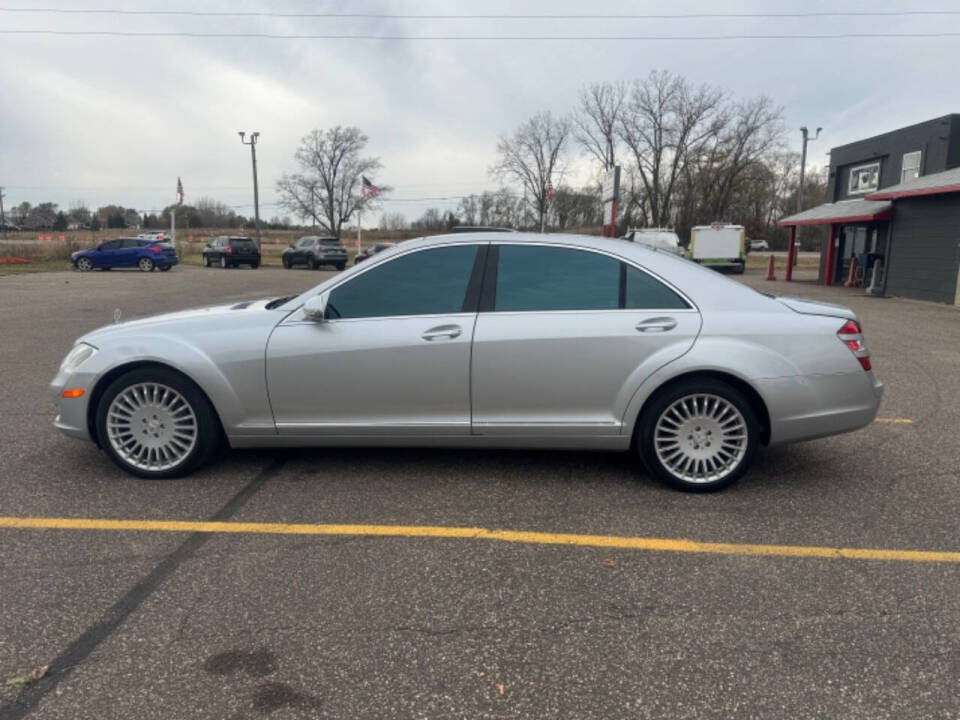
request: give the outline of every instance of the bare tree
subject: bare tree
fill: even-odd
[[[500,179],[512,179],[521,185],[529,204],[537,214],[540,230],[544,230],[548,202],[548,188],[554,184],[554,175],[558,186],[563,174],[561,164],[566,143],[570,134],[571,126],[570,120],[566,117],[554,118],[548,110],[537,114],[523,124],[510,136],[501,136],[497,148],[499,159],[490,172]]]
[[[701,209],[709,215],[709,220],[723,220],[728,213],[733,196],[748,170],[782,148],[784,131],[781,108],[775,106],[767,96],[760,97],[727,105],[719,114],[716,131],[707,137],[689,164],[695,176]]]
[[[634,83],[619,126],[619,134],[632,156],[648,210],[650,222],[655,226],[669,225],[674,194],[689,156],[698,154],[703,143],[718,130],[718,111],[725,97],[721,91],[704,85],[697,88],[690,87],[686,80],[667,71],[654,71],[644,80]]]
[[[369,139],[359,128],[338,126],[325,130],[316,129],[304,136],[295,156],[300,172],[282,175],[276,186],[281,205],[299,217],[308,219],[333,235],[339,237],[343,225],[356,213],[367,209],[376,204],[376,198],[364,195],[361,177],[366,176],[371,179],[382,166],[378,158],[361,157]],[[390,189],[382,186],[382,192]]]
[[[575,138],[593,158],[597,159],[605,171],[615,167],[619,139],[618,134],[627,97],[627,85],[622,82],[605,82],[590,84],[581,91],[579,105],[573,121]]]

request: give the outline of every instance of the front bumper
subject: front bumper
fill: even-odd
[[[66,435],[79,439],[92,440],[88,428],[87,420],[90,397],[95,383],[95,377],[81,372],[67,373],[59,371],[49,386],[48,390],[53,401],[57,414],[54,420],[54,426]],[[61,394],[63,390],[68,388],[73,389],[80,388],[86,390],[80,398],[64,398]]]

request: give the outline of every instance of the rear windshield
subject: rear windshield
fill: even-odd
[[[228,243],[233,247],[237,247],[248,248],[255,247],[254,243],[251,239],[245,238],[231,238]]]
[[[341,242],[336,238],[320,238],[319,240],[320,244],[326,245],[330,245],[339,246]]]

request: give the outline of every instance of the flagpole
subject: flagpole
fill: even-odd
[[[358,210],[357,237],[356,252],[359,253],[360,251],[361,243],[362,221],[362,211],[359,207]]]
[[[177,204],[175,203],[171,211],[171,242],[176,248],[176,234],[175,236],[176,229],[175,220],[176,214]]]

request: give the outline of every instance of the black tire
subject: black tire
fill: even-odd
[[[309,266],[310,266],[312,270],[318,270],[321,266],[320,262],[315,259],[314,259],[309,262]]]
[[[284,256],[282,258],[282,264],[285,269],[289,269],[291,268],[291,264],[289,258],[290,257]]]
[[[202,256],[202,263],[204,267],[210,267],[210,260],[208,255],[204,253]]]
[[[251,269],[258,269],[260,265],[260,261],[255,261],[250,264]]]
[[[164,479],[178,477],[189,474],[207,462],[221,444],[222,430],[214,409],[202,391],[189,379],[170,369],[162,367],[152,367],[133,370],[120,376],[111,383],[100,398],[96,409],[95,426],[99,443],[114,463],[129,473],[145,479]],[[153,471],[132,465],[116,451],[110,441],[106,425],[108,410],[115,397],[131,386],[142,383],[161,384],[173,389],[183,397],[190,406],[196,419],[197,436],[193,447],[175,467]]]
[[[341,262],[336,264],[336,270],[341,271],[345,269],[346,264],[345,262]]]
[[[139,259],[137,264],[140,271],[145,272],[152,272],[156,267],[154,262],[151,258],[147,257],[143,257]]]
[[[219,260],[219,267],[222,269],[226,269],[230,266],[229,265],[225,256],[221,256]]]
[[[751,466],[759,443],[760,424],[753,408],[741,392],[727,383],[713,378],[692,378],[671,384],[659,391],[649,400],[638,421],[636,448],[654,478],[676,489],[691,492],[710,492],[720,490],[737,481]],[[673,418],[681,416],[667,411],[682,399],[697,402],[697,396],[704,404],[709,415],[709,398],[719,398],[737,411],[746,431],[746,438],[742,443],[734,439],[722,439],[733,448],[730,462],[716,478],[690,478],[668,467],[655,449],[655,437],[661,416],[668,414],[662,431],[661,443],[672,443],[670,422],[676,426],[676,447],[679,457],[705,455],[716,461],[717,450],[708,450],[704,447],[719,443],[709,428],[716,429],[719,437],[721,430],[717,426],[729,429],[730,424],[737,421],[736,413],[719,422],[714,418],[705,418],[710,424],[698,425],[705,419],[698,419],[691,414],[691,418],[679,423]],[[677,455],[670,456],[672,448],[667,446],[663,453],[668,461],[677,459]],[[690,433],[687,438],[681,437],[684,432]]]

